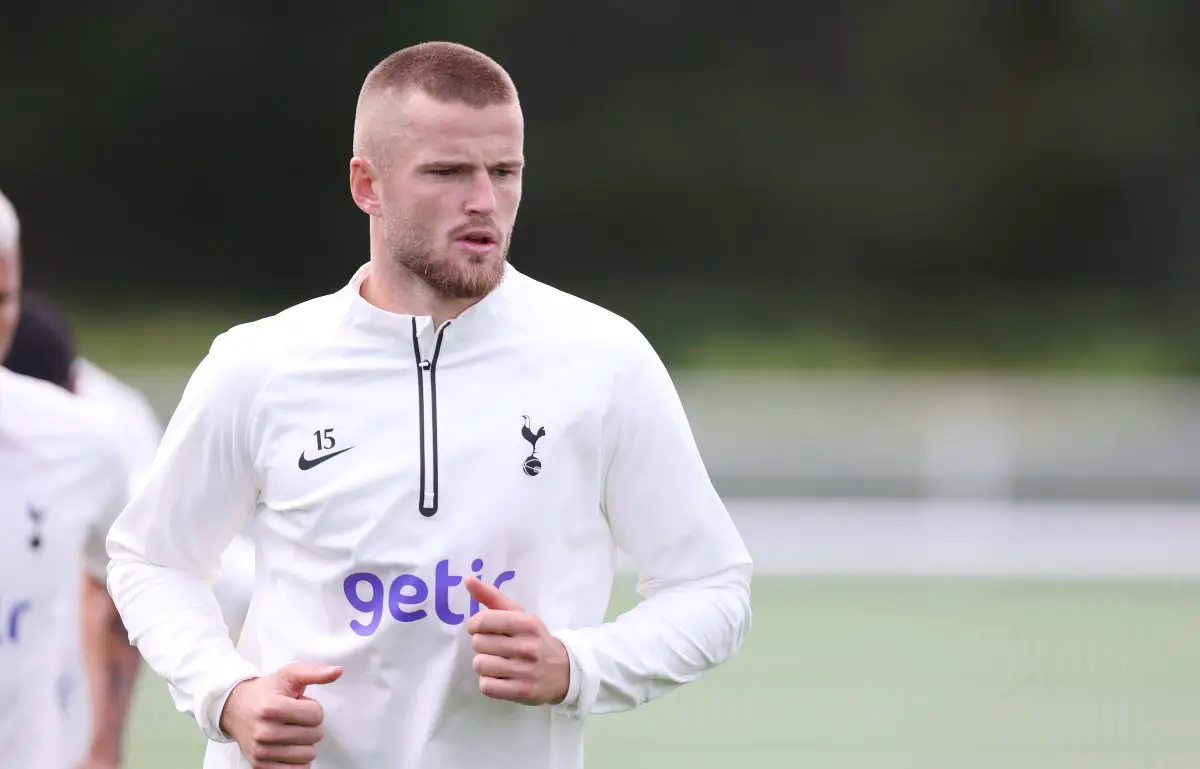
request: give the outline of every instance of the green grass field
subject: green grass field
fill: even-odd
[[[756,295],[735,300],[722,285],[720,295],[690,296],[673,287],[674,302],[665,314],[660,303],[661,291],[642,289],[627,301],[608,305],[639,324],[672,367],[688,368],[891,371],[985,371],[1200,375],[1200,349],[1193,314],[1181,318],[1157,317],[1144,311],[1132,315],[1106,303],[1072,302],[1057,295],[1053,302],[990,305],[964,298],[965,304],[902,310],[828,296],[823,310],[810,301],[794,301],[778,316]],[[214,336],[237,324],[274,314],[302,296],[256,306],[148,305],[87,309],[64,298],[81,352],[105,367],[175,367],[190,372],[208,350]],[[716,303],[726,308],[715,325],[710,308]]]
[[[793,769],[801,766],[828,769],[1182,769],[1200,766],[1200,585],[827,580],[759,576],[756,581],[754,629],[740,656],[694,685],[632,713],[595,717],[589,722],[589,769]],[[192,720],[175,712],[162,682],[148,673],[142,677],[129,742],[129,769],[182,769],[200,766],[202,739]],[[636,596],[623,584],[612,602],[615,612],[631,604]]]

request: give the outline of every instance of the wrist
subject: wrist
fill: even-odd
[[[87,753],[89,765],[103,767],[116,767],[121,765],[121,752],[119,740],[107,737],[98,739],[94,737],[91,742]]]
[[[552,638],[558,653],[555,657],[554,669],[556,673],[554,679],[555,683],[549,705],[557,705],[563,703],[570,693],[571,677],[571,662],[569,653],[562,641],[557,638]]]
[[[228,736],[232,736],[231,726],[233,720],[232,713],[234,709],[234,704],[237,697],[242,686],[250,681],[255,680],[254,678],[240,680],[230,688],[224,699],[220,712],[217,724],[219,730]]]

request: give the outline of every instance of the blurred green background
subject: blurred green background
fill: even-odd
[[[1200,356],[1200,52],[1194,44],[1200,5],[1189,2],[1042,0],[880,1],[815,4],[661,2],[564,6],[551,0],[361,3],[342,7],[306,0],[279,14],[254,5],[111,6],[69,0],[54,5],[14,2],[0,31],[0,186],[22,213],[29,286],[66,300],[102,359],[193,362],[213,329],[338,288],[366,257],[366,223],[348,195],[347,176],[354,101],[365,72],[392,50],[422,40],[451,38],[494,56],[516,78],[527,120],[528,175],[511,256],[524,271],[621,311],[644,328],[672,364],[706,366],[1005,369],[1198,374]]]

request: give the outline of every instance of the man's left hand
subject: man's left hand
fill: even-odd
[[[481,693],[491,698],[529,705],[556,704],[563,701],[567,693],[570,679],[570,663],[568,653],[561,641],[551,635],[539,618],[523,610],[517,603],[494,587],[469,576],[465,581],[465,587],[484,609],[470,618],[466,624],[475,652],[473,668],[478,677]]]

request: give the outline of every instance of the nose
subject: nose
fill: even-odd
[[[492,176],[484,171],[473,175],[470,193],[466,205],[466,213],[490,216],[496,210],[496,197]]]

